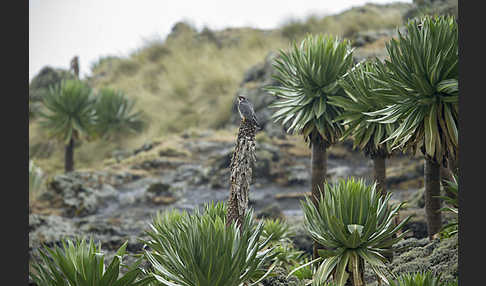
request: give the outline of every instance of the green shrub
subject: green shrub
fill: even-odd
[[[99,70],[104,66],[109,66],[110,68],[113,66],[113,62],[114,63],[121,60],[119,57],[115,56],[101,56],[96,60],[91,63],[90,68],[92,72],[95,72]]]
[[[88,243],[85,239],[76,239],[74,242],[68,239],[62,241],[62,249],[58,245],[51,249],[45,246],[38,251],[40,257],[39,261],[33,262],[32,269],[29,274],[32,280],[39,286],[125,286],[146,285],[154,280],[150,277],[144,277],[144,271],[138,267],[141,262],[140,259],[126,270],[124,274],[120,276],[120,271],[122,266],[127,266],[122,263],[123,256],[124,258],[127,241],[118,249],[115,256],[107,268],[104,262],[104,255],[101,251],[100,245],[96,246],[91,238]]]
[[[458,199],[459,195],[458,193],[459,189],[458,184],[458,176],[454,174],[453,176],[453,180],[451,181],[445,181],[447,190],[446,191],[447,195],[445,196],[441,196],[441,197],[449,207],[446,207],[440,210],[452,212],[453,213],[458,214],[458,204],[459,206]]]
[[[278,219],[265,219],[264,221],[263,232],[261,236],[261,240],[270,239],[269,243],[290,242],[290,238],[289,238],[292,234],[290,227],[286,222],[281,219],[277,218]]]
[[[147,61],[150,62],[156,62],[163,58],[165,56],[169,55],[170,51],[167,46],[166,46],[162,40],[156,39],[158,40],[153,40],[149,41],[141,48],[139,52],[134,55],[138,56],[143,58],[142,59]]]
[[[270,271],[265,272],[264,264],[273,258],[272,249],[265,249],[269,240],[260,241],[260,237],[263,231],[263,223],[255,224],[252,217],[253,211],[247,211],[240,230],[235,222],[227,225],[225,217],[226,210],[222,203],[214,205],[206,205],[204,213],[196,210],[191,214],[174,210],[156,214],[148,232],[150,239],[143,242],[151,249],[144,254],[153,267],[152,276],[163,285],[206,286],[237,286],[250,280],[263,279]]]
[[[211,218],[211,220],[215,220],[218,218],[224,220],[226,217],[227,208],[225,204],[221,203],[216,203],[212,202],[210,203],[205,205],[204,208],[204,215],[205,215]]]
[[[132,76],[136,74],[140,68],[140,63],[134,60],[128,59],[121,59],[118,63],[118,65],[116,71],[121,75],[128,76]]]
[[[266,264],[280,267],[284,269],[288,272],[290,272],[297,267],[308,261],[309,257],[304,251],[297,250],[291,240],[290,237],[294,235],[289,224],[283,220],[276,218],[278,219],[265,219],[264,222],[263,232],[260,238],[261,241],[269,240],[269,246],[274,249],[275,257]],[[292,275],[300,279],[308,278],[307,267],[299,270]]]
[[[309,257],[305,257],[301,262],[303,262],[299,265],[294,265],[293,269],[289,272],[294,276],[301,280],[308,279],[312,279],[313,274],[312,265],[308,263],[310,262],[310,258]],[[302,268],[302,265],[306,265],[304,266]]]
[[[376,189],[376,183],[368,186],[363,179],[351,178],[347,180],[341,179],[334,184],[324,184],[324,195],[320,199],[317,207],[308,197],[302,204],[305,219],[304,224],[314,240],[325,248],[317,250],[320,256],[317,260],[322,262],[314,275],[314,279],[318,285],[328,280],[334,271],[332,280],[339,285],[344,285],[351,273],[354,280],[364,279],[363,273],[364,269],[360,269],[364,262],[368,263],[372,269],[382,280],[387,281],[386,274],[392,275],[385,264],[387,256],[395,250],[394,244],[402,239],[407,232],[394,237],[401,228],[411,218],[408,217],[395,227],[393,221],[403,203],[393,207],[388,204],[392,194],[381,195]]]

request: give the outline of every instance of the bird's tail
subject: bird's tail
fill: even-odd
[[[252,120],[255,125],[257,128],[257,130],[261,130],[263,129],[261,125],[259,123],[256,117],[253,117],[253,120]]]

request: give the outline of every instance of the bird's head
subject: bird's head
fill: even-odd
[[[239,95],[237,99],[238,99],[238,103],[244,102],[247,101],[247,98],[244,96]]]

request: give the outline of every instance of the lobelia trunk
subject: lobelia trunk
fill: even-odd
[[[327,160],[326,145],[321,139],[319,134],[312,140],[311,147],[312,152],[311,155],[311,199],[317,207],[318,202],[320,199],[321,193],[324,189],[324,183],[326,179],[327,167]],[[317,242],[313,242],[313,257],[316,258],[318,257],[317,249],[322,248]]]
[[[429,239],[433,239],[433,236],[440,231],[442,224],[441,213],[439,210],[441,207],[441,200],[436,196],[440,196],[440,165],[432,160],[427,158],[425,160],[424,177],[425,175],[425,208],[427,224]]]
[[[65,150],[65,173],[70,172],[74,170],[74,138],[71,137],[71,138],[68,144],[66,145]]]
[[[374,179],[377,184],[377,189],[383,197],[387,194],[386,177],[386,155],[380,153],[373,156],[372,155],[374,170]],[[390,253],[384,256],[391,262],[393,259],[394,253]],[[399,215],[397,215],[394,221],[394,225],[399,225]],[[382,280],[378,277],[379,284]],[[393,235],[392,238],[396,238],[396,235]]]
[[[72,136],[68,144],[65,148],[65,173],[70,172],[74,170],[74,140]],[[78,58],[76,55],[71,61],[70,65],[73,70],[76,79],[79,79],[79,65]]]
[[[386,180],[386,156],[377,155],[373,157],[374,173],[374,180],[376,180],[377,184],[377,191],[378,189],[383,196],[387,193]]]
[[[226,217],[228,226],[234,221],[236,221],[240,227],[246,211],[248,207],[248,200],[250,187],[250,183],[252,178],[252,166],[256,160],[255,153],[255,138],[256,128],[249,122],[243,120],[240,124],[237,141],[232,158],[230,168],[230,193],[227,204],[228,208]]]

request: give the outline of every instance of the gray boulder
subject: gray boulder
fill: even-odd
[[[302,186],[307,185],[310,181],[310,172],[307,166],[301,164],[299,165],[293,165],[289,166],[286,168],[287,176],[287,185],[290,186]]]
[[[100,207],[104,205],[107,200],[116,199],[116,190],[111,185],[101,183],[101,177],[94,176],[87,179],[82,177],[87,173],[82,173],[72,172],[72,173],[56,175],[50,183],[48,187],[50,192],[54,192],[62,201],[63,207],[63,215],[70,217],[78,216],[80,217],[96,213]]]
[[[166,205],[171,204],[177,201],[182,195],[182,189],[172,185],[161,182],[156,182],[147,187],[146,194],[148,200],[152,203],[158,205]]]
[[[29,214],[29,256],[30,252],[40,247],[42,243],[46,244],[48,247],[60,242],[63,238],[72,237],[80,234],[77,228],[74,226],[73,221],[67,218],[55,215]]]
[[[273,271],[274,275],[272,276],[267,277],[261,281],[261,285],[264,286],[298,286],[303,285],[299,280],[298,278],[292,276],[287,278],[288,273],[285,269],[278,267],[276,267]]]
[[[285,219],[285,215],[283,213],[281,206],[277,203],[271,203],[271,204],[265,207],[256,213],[256,217],[259,219],[264,219],[268,218],[273,219]]]

